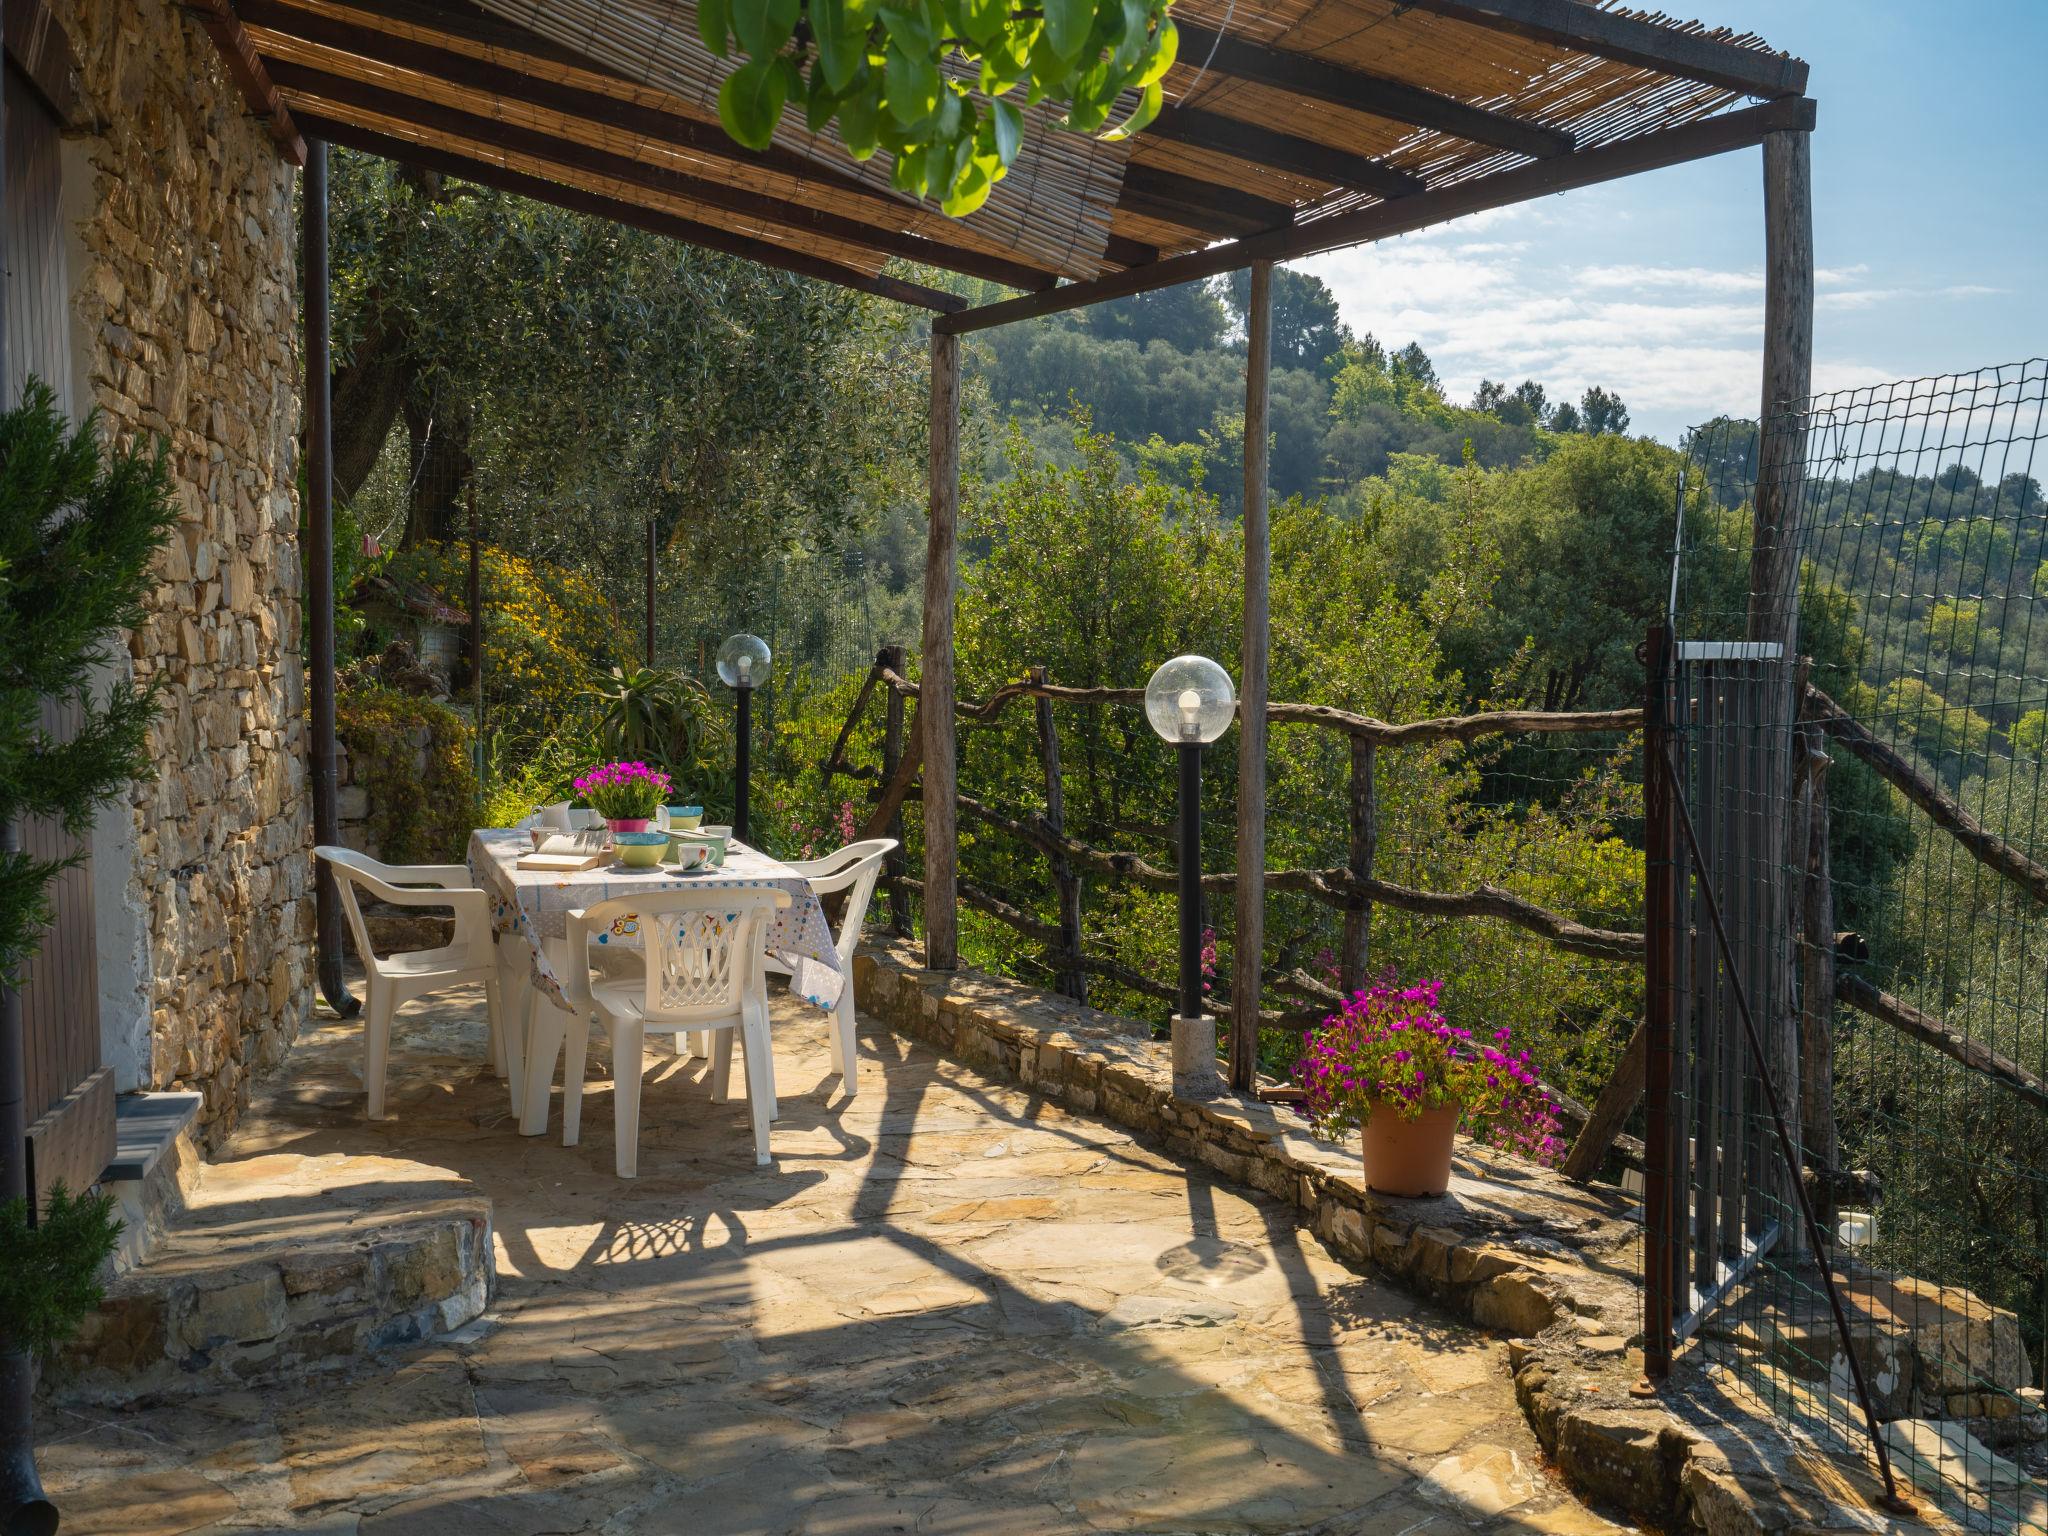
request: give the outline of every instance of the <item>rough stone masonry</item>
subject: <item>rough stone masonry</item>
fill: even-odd
[[[160,683],[162,711],[150,748],[160,771],[132,790],[133,839],[103,834],[96,843],[102,897],[125,871],[125,911],[101,912],[102,933],[126,920],[136,975],[114,1007],[148,1023],[141,1087],[199,1089],[202,1144],[216,1148],[246,1104],[249,1072],[278,1058],[309,1012],[312,920],[298,548],[299,319],[292,208],[294,172],[244,107],[205,34],[184,8],[164,0],[52,0],[53,17],[71,38],[94,131],[66,147],[74,312],[83,375],[110,438],[164,440],[183,516],[156,569],[160,581],[129,647],[136,679]]]

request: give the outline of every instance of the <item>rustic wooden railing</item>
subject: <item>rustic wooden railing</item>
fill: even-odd
[[[1641,731],[1641,709],[1570,713],[1512,709],[1393,723],[1327,706],[1275,701],[1265,707],[1269,724],[1320,727],[1346,736],[1350,747],[1347,863],[1327,868],[1268,868],[1253,872],[1263,889],[1301,894],[1344,914],[1337,988],[1295,969],[1265,971],[1264,989],[1298,1007],[1260,1010],[1260,1023],[1300,1027],[1318,1022],[1369,975],[1371,917],[1377,906],[1446,919],[1487,919],[1507,923],[1569,953],[1600,961],[1640,966],[1646,955],[1645,934],[1591,926],[1494,885],[1443,893],[1389,881],[1374,874],[1379,822],[1375,780],[1380,747],[1473,741],[1504,734],[1597,734]],[[2046,1106],[2048,1085],[2029,1070],[1852,974],[1837,974],[1836,957],[1848,935],[1835,935],[1827,855],[1826,740],[1838,742],[1902,791],[1976,858],[2038,900],[2048,900],[2048,870],[1976,821],[1943,788],[1869,733],[1821,691],[1808,685],[1801,716],[1805,748],[1787,840],[1800,887],[1788,905],[1800,951],[1803,1124],[1818,1165],[1833,1168],[1832,1009],[1819,998],[1853,1008]],[[1047,808],[1028,817],[1008,814],[966,793],[954,795],[958,816],[1034,848],[1048,859],[1058,912],[1051,922],[962,879],[958,900],[1045,947],[1061,993],[1085,1002],[1090,976],[1171,1003],[1175,987],[1085,949],[1082,921],[1083,885],[1089,874],[1171,891],[1178,875],[1136,853],[1098,848],[1066,831],[1060,746],[1052,705],[1059,702],[1143,707],[1143,689],[1055,685],[1036,667],[1024,679],[952,705],[962,728],[989,725],[1020,700],[1032,702]],[[822,769],[827,786],[841,776],[869,784],[870,806],[860,837],[901,836],[904,804],[919,795],[922,733],[905,716],[920,687],[905,676],[902,647],[884,647],[862,684]],[[1590,1107],[1557,1093],[1565,1119],[1578,1130],[1563,1170],[1577,1179],[1591,1178],[1616,1148],[1639,1162],[1641,1145],[1620,1132],[1641,1099],[1646,1065],[1644,1034],[1639,1023],[1603,1091]],[[878,691],[885,696],[881,768],[853,765],[846,758],[855,734]],[[892,929],[908,935],[910,897],[924,894],[898,852],[884,871]],[[1204,874],[1204,892],[1234,893],[1240,871]]]

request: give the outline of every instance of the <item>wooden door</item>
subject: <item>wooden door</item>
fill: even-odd
[[[29,821],[21,828],[24,849],[34,858],[75,861],[54,880],[50,892],[54,920],[29,971],[22,995],[28,1126],[28,1178],[39,1204],[55,1182],[75,1191],[94,1184],[113,1157],[115,1137],[112,1073],[100,1063],[99,984],[89,847],[51,822]],[[7,344],[6,402],[14,405],[31,374],[52,385],[62,409],[70,397],[68,290],[60,209],[61,141],[58,122],[25,79],[10,68],[6,84],[4,260]],[[75,704],[45,701],[42,724],[60,740],[80,723]]]

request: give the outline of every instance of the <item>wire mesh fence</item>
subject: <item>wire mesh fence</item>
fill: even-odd
[[[2048,366],[2038,361],[1822,396],[1764,425],[1720,420],[1692,435],[1673,594],[1677,648],[1665,685],[1676,781],[1701,847],[1673,846],[1679,877],[1670,925],[1672,1012],[1670,1200],[1646,1241],[1670,1267],[1670,1325],[1719,1371],[1808,1432],[1870,1449],[1880,1440],[1900,1476],[1974,1527],[2011,1530],[2048,1517],[2040,1385],[2048,1358],[2048,851],[2040,824],[2048,673],[2048,527],[2035,463],[2048,433]],[[1775,497],[1801,529],[1798,657],[1756,640],[1754,507]],[[1777,1089],[1798,1155],[1800,1185],[1773,1143],[1762,1068]],[[1705,919],[1708,890],[1718,899],[1731,943],[1722,951]],[[1736,987],[1750,1005],[1761,1049],[1746,1045]],[[1817,1216],[1818,1246],[1805,1237],[1801,1191]]]

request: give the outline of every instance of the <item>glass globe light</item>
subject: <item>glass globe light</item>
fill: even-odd
[[[1211,743],[1223,734],[1234,717],[1236,698],[1230,677],[1218,663],[1198,655],[1185,655],[1168,660],[1156,670],[1145,689],[1145,705],[1148,722],[1162,739],[1171,743]]]
[[[729,637],[719,648],[716,658],[716,668],[721,681],[730,687],[758,687],[764,684],[770,672],[771,651],[766,642],[753,634],[741,633]]]

